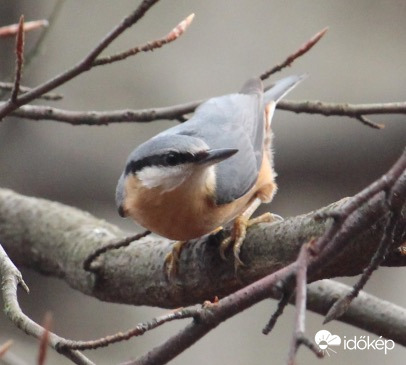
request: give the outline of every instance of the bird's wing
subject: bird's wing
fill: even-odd
[[[277,103],[282,97],[296,86],[305,76],[290,76],[276,82],[264,95],[262,83],[259,79],[251,79],[246,82],[240,93],[232,94],[210,99],[197,108],[194,115],[187,122],[170,129],[170,133],[183,134],[200,138],[206,142],[210,148],[233,148],[238,149],[238,153],[216,165],[216,204],[225,204],[237,199],[249,191],[256,182],[263,158],[264,138],[265,129],[264,124],[264,106],[273,101]]]
[[[203,139],[211,149],[222,148],[235,148],[239,151],[233,156],[216,165],[216,204],[226,204],[242,196],[255,184],[262,161],[263,137],[264,128],[262,98],[262,85],[260,81],[252,81],[238,94],[233,94],[211,99],[200,106],[196,111],[193,117],[186,123],[175,128],[177,133],[191,135]]]

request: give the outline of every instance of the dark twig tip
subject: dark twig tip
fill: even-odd
[[[272,330],[274,327],[276,323],[278,318],[282,315],[285,308],[288,304],[292,293],[288,291],[284,292],[278,304],[277,310],[274,312],[269,321],[263,329],[262,332],[264,335],[268,335]]]
[[[269,70],[260,75],[259,78],[263,81],[270,77],[274,73],[278,72],[287,67],[290,67],[293,62],[298,58],[306,53],[322,38],[329,28],[327,27],[317,33],[311,38],[301,46],[295,52],[290,55],[281,63],[273,67]]]

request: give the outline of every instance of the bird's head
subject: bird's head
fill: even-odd
[[[214,165],[234,155],[239,150],[230,148],[216,149],[211,149],[202,139],[187,135],[168,134],[166,135],[159,135],[149,140],[138,147],[129,155],[124,171],[118,183],[116,193],[116,203],[121,217],[126,215],[123,209],[123,204],[127,194],[125,190],[126,182],[128,178],[136,178],[137,182],[144,188],[149,190],[153,189],[157,194],[161,194],[172,191],[184,183],[189,184],[205,184],[209,174],[213,175],[214,171]]]

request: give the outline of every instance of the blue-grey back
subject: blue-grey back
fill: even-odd
[[[240,94],[233,94],[211,99],[199,106],[190,120],[180,125],[165,131],[164,134],[181,134],[196,137],[206,142],[211,149],[224,148],[235,148],[239,150],[235,155],[219,163],[216,167],[216,204],[223,204],[228,203],[242,196],[255,184],[262,161],[264,133],[264,118],[262,98],[262,83],[258,80],[249,80]],[[245,91],[250,92],[245,95]]]

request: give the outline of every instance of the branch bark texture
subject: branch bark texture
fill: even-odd
[[[105,301],[141,305],[147,305],[171,308],[199,303],[217,296],[222,297],[250,283],[287,265],[296,259],[301,246],[313,237],[320,236],[331,223],[332,218],[313,219],[316,214],[320,216],[345,203],[346,198],[316,212],[290,218],[280,223],[258,225],[249,230],[242,251],[242,260],[248,265],[239,273],[244,282],[236,278],[232,258],[225,262],[219,257],[217,240],[204,238],[191,242],[182,252],[177,281],[167,281],[163,265],[165,256],[171,249],[171,241],[158,237],[148,236],[124,249],[110,251],[96,260],[97,275],[84,271],[83,266],[84,259],[98,247],[123,238],[126,234],[115,226],[77,209],[41,199],[25,197],[8,190],[0,189],[0,237],[5,249],[16,264],[25,266],[46,274],[62,278],[77,290]],[[384,197],[381,193],[372,202],[371,224],[368,230],[361,233],[341,252],[337,253],[331,263],[309,281],[318,279],[359,274],[368,263],[382,236],[383,222],[379,219],[384,211]],[[387,265],[405,266],[406,260],[395,256],[392,261],[390,255],[386,260]],[[405,234],[406,226],[404,220],[399,227],[398,234]]]

